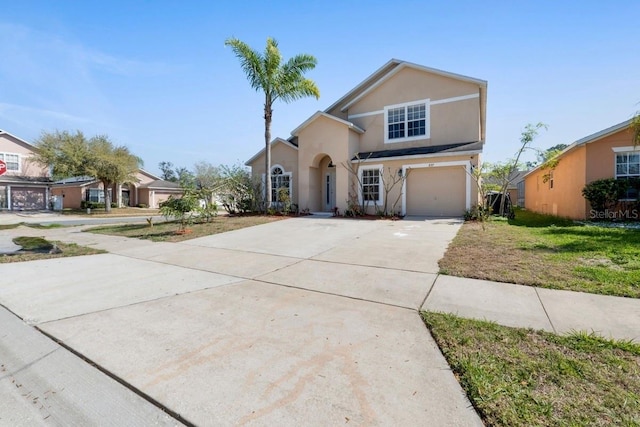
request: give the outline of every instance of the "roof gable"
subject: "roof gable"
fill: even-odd
[[[332,120],[344,125],[358,133],[363,134],[364,130],[352,123],[348,121],[339,118],[322,111],[318,111],[315,113],[299,126],[290,133],[294,136],[298,136],[299,132],[301,131],[313,122],[319,118],[322,117]]]
[[[298,146],[293,143],[287,140],[283,139],[279,137],[277,137],[273,140],[272,140],[270,144],[272,148],[276,145],[276,144],[281,143],[293,149],[298,150]],[[257,159],[265,152],[265,148],[262,148],[261,150],[248,160],[245,163],[246,166],[248,166]]]
[[[632,123],[633,119],[629,119],[622,122],[577,140],[568,146],[558,154],[559,159],[560,158],[570,151],[580,146],[598,141],[623,130],[629,129]],[[541,168],[542,165],[538,165],[538,166],[534,168],[527,172],[525,176],[526,176]]]
[[[36,151],[37,147],[23,139],[16,136],[10,133],[0,129],[0,136],[4,135],[8,137],[13,142],[23,146],[24,147],[32,151]]]
[[[356,102],[403,69],[410,68],[429,73],[471,83],[486,88],[487,81],[446,71],[396,59],[392,59],[384,65],[324,111],[329,114],[334,109],[338,108],[343,112]]]

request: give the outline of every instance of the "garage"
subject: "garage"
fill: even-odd
[[[467,179],[464,167],[460,165],[450,166],[415,168],[409,172],[406,184],[406,215],[441,217],[459,217],[463,215],[466,208],[466,186]]]
[[[11,205],[11,210],[43,210],[47,209],[46,188],[22,187],[11,187],[10,191]]]

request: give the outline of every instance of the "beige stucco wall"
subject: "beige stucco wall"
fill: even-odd
[[[553,173],[553,189],[550,182],[544,182],[544,175],[550,171],[537,169],[525,177],[525,208],[536,212],[577,219],[584,219],[586,215],[586,202],[581,192],[585,185],[586,151],[586,146],[579,146],[569,151],[563,155]]]
[[[342,211],[347,205],[349,182],[349,173],[346,168],[339,166],[347,163],[356,152],[352,150],[357,147],[357,134],[351,135],[354,131],[344,124],[332,119],[320,116],[299,132],[298,137],[298,170],[299,190],[298,197],[300,209],[309,209],[313,211],[324,210],[321,203],[322,191],[322,178],[325,166],[331,160],[335,166],[336,194],[336,204]]]
[[[8,171],[4,174],[7,176],[19,176],[42,177],[48,177],[48,168],[40,166],[31,161],[31,157],[33,153],[33,148],[21,142],[6,134],[0,134],[0,153],[20,154],[21,170],[19,171]]]
[[[277,143],[271,146],[271,163],[272,167],[276,165],[282,166],[285,172],[292,172],[292,193],[291,197],[292,203],[298,203],[298,188],[299,183],[298,178],[298,150],[284,143]],[[264,153],[255,159],[248,165],[251,167],[252,177],[257,180],[261,180],[265,170],[265,155]]]
[[[366,167],[377,165],[381,165],[383,169],[383,178],[390,188],[394,181],[398,181],[387,194],[387,212],[400,212],[402,208],[402,180],[397,179],[397,172],[403,168],[408,169],[415,165],[414,169],[409,171],[407,177],[407,198],[413,194],[428,193],[434,196],[435,192],[425,191],[426,187],[438,186],[437,193],[443,195],[443,201],[447,204],[448,199],[458,201],[462,184],[462,199],[466,202],[466,173],[463,166],[437,166],[446,162],[468,162],[472,165],[477,167],[478,155],[468,156],[433,157],[392,160],[387,160],[362,162],[355,166]],[[454,175],[455,179],[440,179],[436,182],[432,181],[413,180],[409,181],[411,177],[422,177],[427,169],[445,171]],[[477,187],[472,179],[470,179],[470,205],[477,203],[478,197]],[[370,205],[366,212],[372,214],[376,213],[376,208],[384,211],[384,196],[383,204],[379,206]],[[350,186],[350,192],[358,187]],[[351,173],[352,181],[356,178]],[[448,197],[454,193],[456,197]],[[425,164],[430,166],[425,168]],[[417,206],[414,202],[413,207]],[[462,210],[459,215],[463,214]]]
[[[480,89],[478,85],[406,67],[391,77],[349,108],[349,120],[367,131],[361,137],[360,151],[372,151],[465,142],[472,142],[480,140],[480,97],[434,105],[430,105],[430,138],[402,142],[384,143],[385,130],[384,123],[384,107],[392,105],[427,99],[432,102],[443,99],[474,94],[479,94]],[[378,112],[378,114],[361,117],[351,117],[355,114]]]

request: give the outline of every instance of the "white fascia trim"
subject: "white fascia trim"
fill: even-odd
[[[626,152],[631,152],[640,151],[640,145],[638,146],[628,146],[616,147],[612,147],[612,151],[617,152],[615,153]]]
[[[271,141],[271,147],[273,148],[276,143],[282,143],[287,146],[296,150],[298,150],[298,147],[292,144],[288,141],[279,137],[278,137]],[[245,162],[245,166],[248,166],[265,152],[265,148],[263,148],[257,153],[255,155]]]
[[[423,66],[416,64],[403,61],[395,68],[385,75],[340,109],[343,113],[345,111],[351,106],[360,100],[373,90],[389,79],[398,72],[407,67],[451,78],[476,84],[483,87],[487,87],[487,82],[485,81],[461,75]]]
[[[406,67],[406,63],[401,63],[396,67],[373,84],[341,108],[341,111],[344,112],[348,110],[350,106],[352,106],[378,87],[388,80],[393,76]]]
[[[291,132],[291,135],[296,136],[302,130],[318,118],[323,117],[333,120],[345,125],[358,133],[363,134],[365,131],[359,127],[352,123],[321,111],[317,111],[300,125]]]
[[[471,99],[477,98],[481,97],[479,93],[475,93],[473,94],[465,95],[447,98],[431,101],[431,105],[435,105],[453,102]]]
[[[367,84],[379,73],[386,68],[392,65],[397,65],[404,61],[401,61],[396,59],[392,59],[379,68],[363,80],[346,94],[339,99],[324,111],[328,112],[340,105],[344,100],[348,98],[359,89]]]
[[[162,178],[153,174],[148,171],[145,170],[141,168],[139,168],[139,173],[141,173],[150,177],[154,179],[155,180],[161,180]]]
[[[361,113],[350,115],[347,117],[350,119],[363,117],[381,114],[385,113],[384,112],[384,110],[379,110],[377,111],[376,111]]]
[[[565,154],[578,146],[595,142],[606,137],[626,128],[627,128],[631,125],[632,119],[630,119],[623,122],[575,141],[559,153],[557,157],[559,158]],[[523,176],[525,177],[531,174],[541,168],[541,164],[531,170]]]
[[[359,183],[362,184],[362,170],[379,170],[379,177],[378,190],[379,196],[378,200],[374,201],[368,201],[369,204],[373,204],[375,206],[382,206],[383,202],[382,198],[383,192],[383,181],[382,183],[383,165],[380,164],[371,165],[363,166],[358,168],[358,175]],[[363,205],[362,185],[358,185],[358,198],[360,205]]]
[[[34,150],[38,149],[37,148],[37,147],[23,139],[16,136],[6,131],[2,130],[0,130],[0,135],[4,134],[9,136],[17,140],[26,145],[30,148]]]
[[[421,100],[418,100],[397,104],[386,106],[384,108],[384,144],[391,144],[419,140],[430,139],[430,99],[425,99]],[[388,110],[398,108],[405,108],[405,123],[409,122],[408,121],[406,110],[408,106],[425,104],[425,134],[416,136],[399,138],[389,139],[388,134]],[[405,127],[405,132],[408,132],[408,126]]]
[[[470,159],[464,161],[436,162],[431,163],[411,164],[402,166],[402,173],[406,178],[407,170],[412,169],[427,168],[452,166],[464,166],[466,178],[465,183],[465,209],[468,210],[471,208],[471,179],[472,167]],[[407,179],[404,178],[402,188],[402,199],[401,214],[406,216],[406,194],[407,190],[406,187]]]
[[[479,98],[479,92],[474,94],[464,95],[460,96],[435,100],[430,101],[430,105],[435,105],[453,102],[471,99]],[[363,117],[375,115],[382,114],[386,111],[383,110],[379,110],[377,111],[367,112],[350,115],[347,117],[350,119]]]
[[[351,163],[358,163],[356,162],[364,163],[384,161],[404,160],[408,160],[426,158],[433,158],[450,157],[472,155],[481,154],[483,150],[470,150],[466,151],[455,152],[445,153],[422,154],[418,155],[410,155],[391,157],[384,157],[372,159],[359,159],[351,160]]]

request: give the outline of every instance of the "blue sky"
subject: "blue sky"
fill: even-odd
[[[221,165],[243,162],[263,147],[262,96],[250,88],[232,51],[224,46],[224,39],[234,35],[261,51],[268,35],[277,39],[285,58],[304,52],[317,56],[318,67],[307,75],[320,87],[321,98],[275,105],[273,136],[289,137],[291,131],[316,111],[324,109],[393,57],[488,81],[488,110],[485,160],[503,160],[514,154],[522,130],[527,123],[545,122],[550,127],[533,144],[541,148],[573,141],[627,119],[640,109],[640,28],[636,22],[640,12],[639,1],[484,1],[431,2],[427,1],[213,1],[4,1],[0,22],[0,128],[32,142],[44,131],[82,129],[87,135],[106,134],[144,159],[145,169],[157,173],[160,160],[191,168],[199,160]]]

